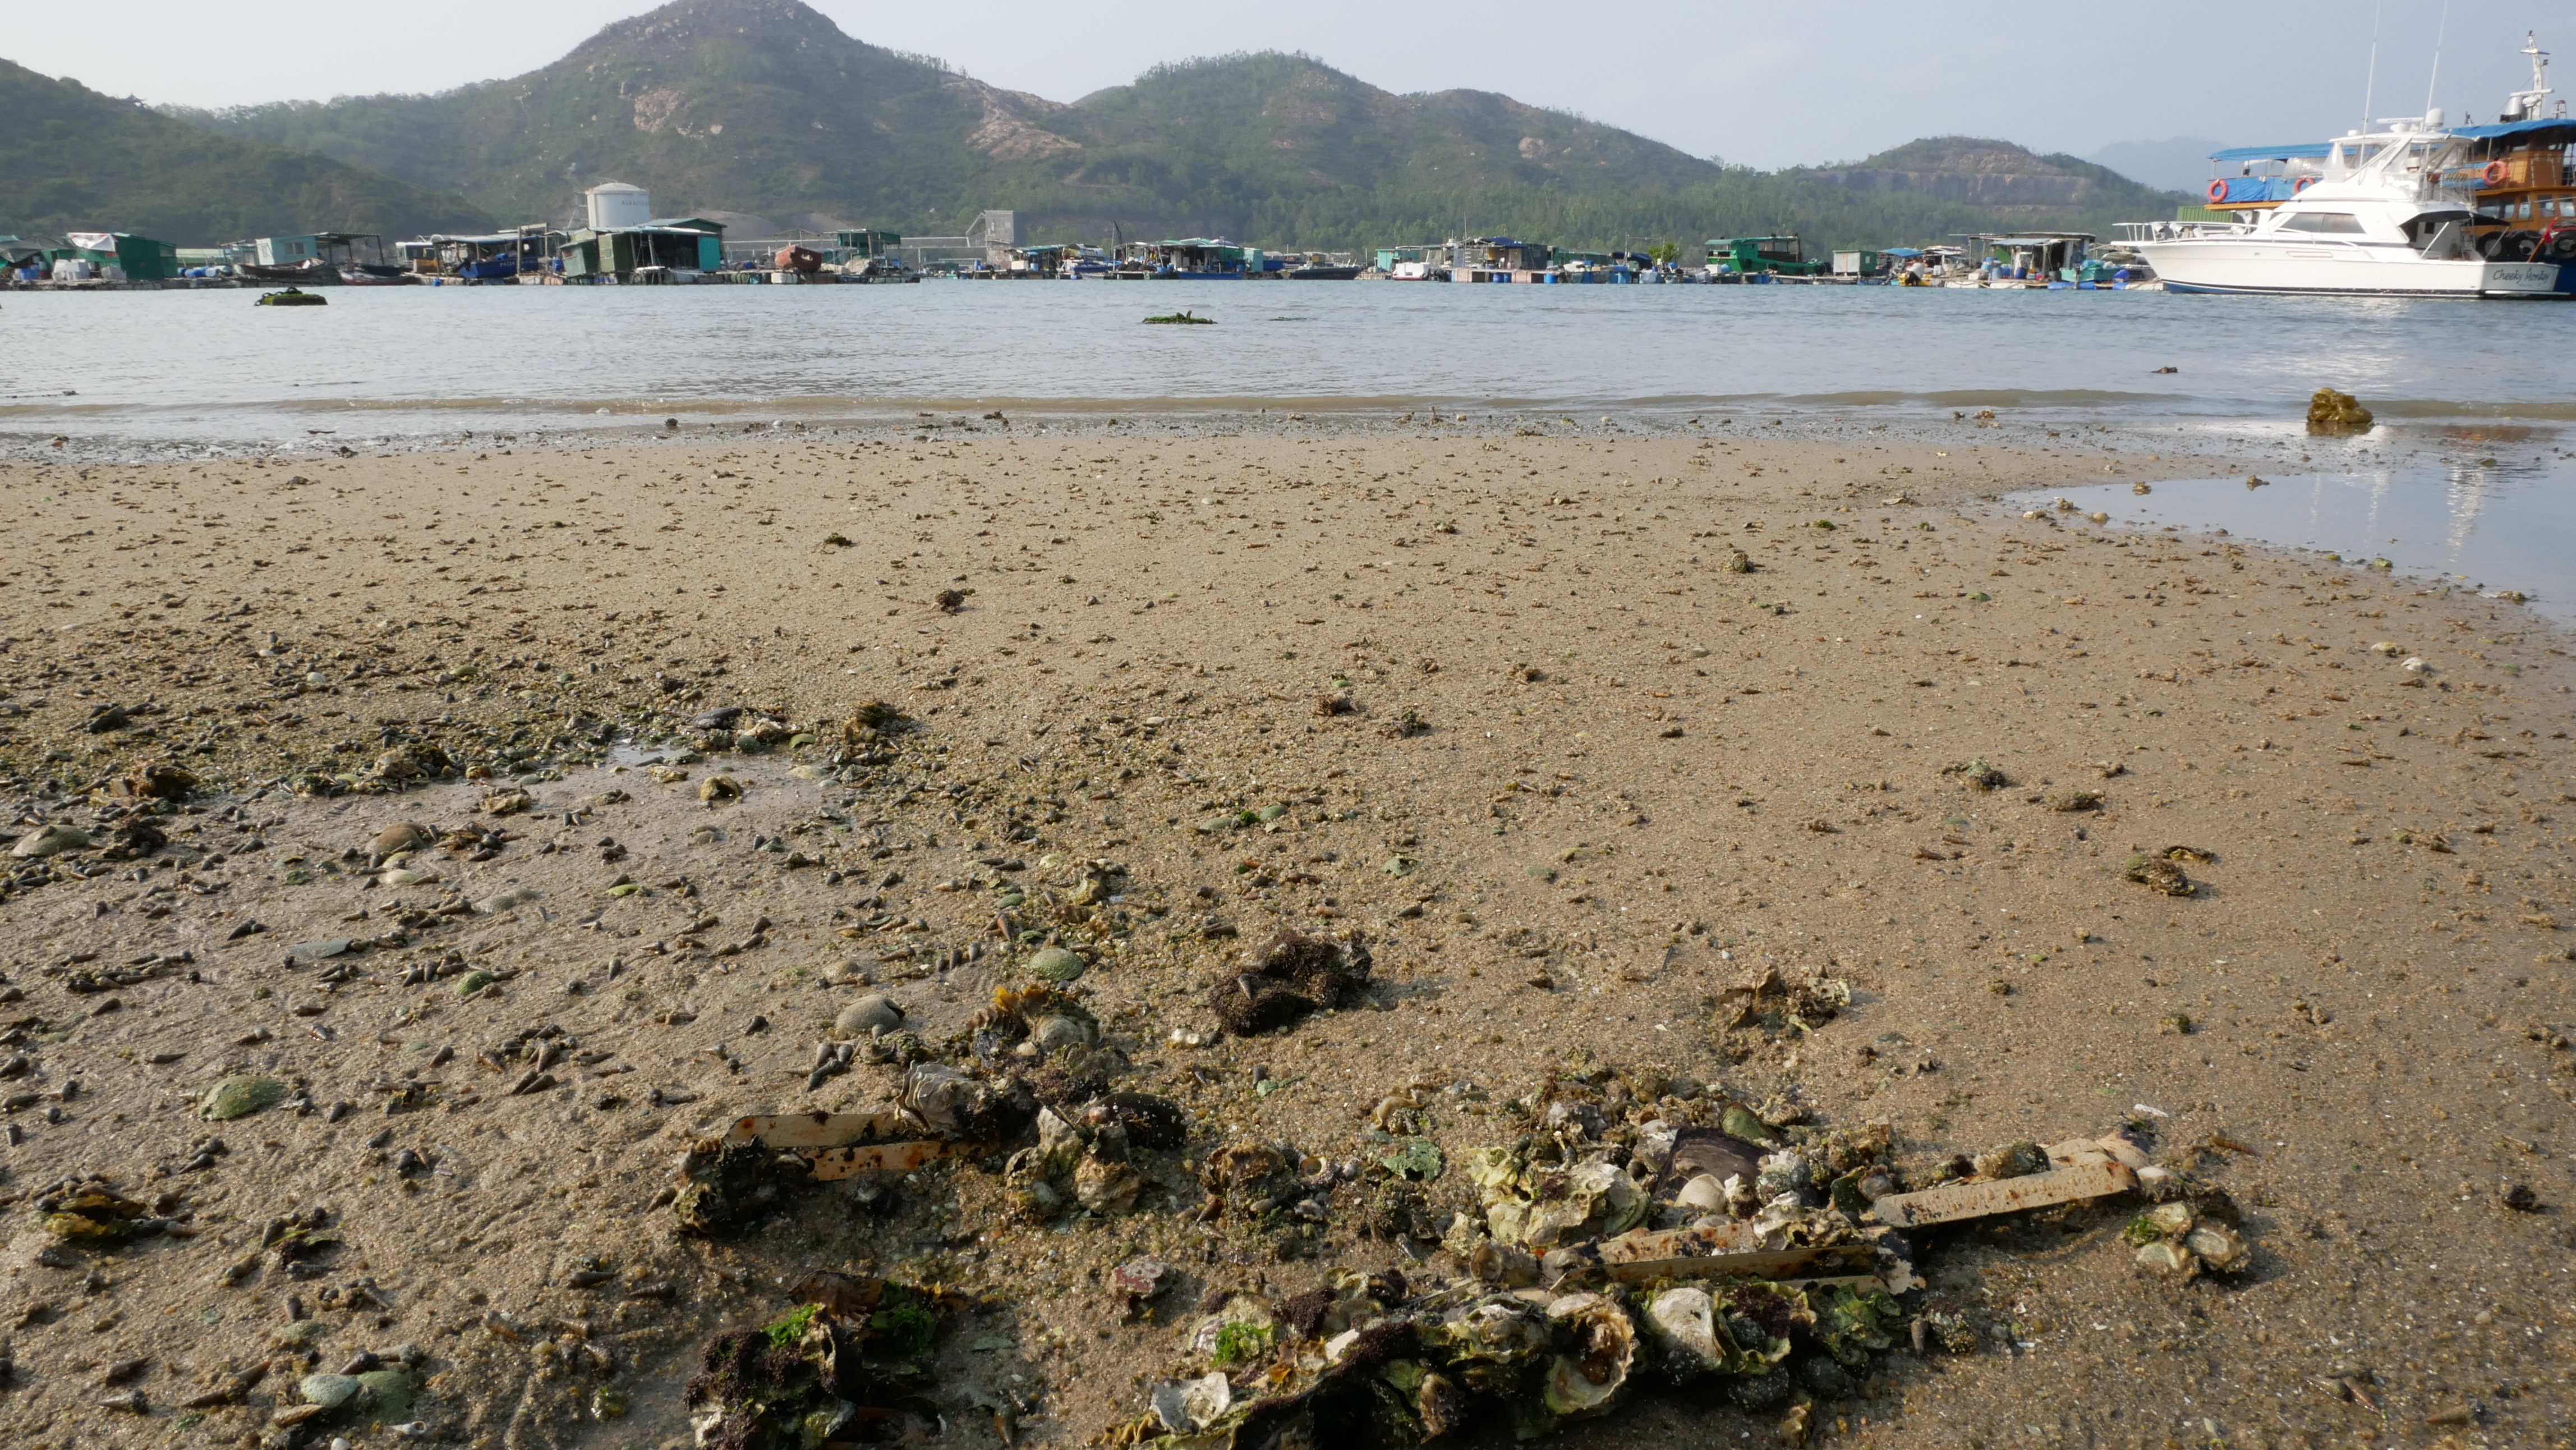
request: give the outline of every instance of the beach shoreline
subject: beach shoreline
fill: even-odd
[[[2498,1443],[2555,1432],[2572,1408],[2551,1347],[2565,1327],[2568,971],[2569,640],[2535,612],[2322,558],[2000,499],[2274,465],[2272,446],[1974,420],[1807,438],[1757,412],[1647,428],[1550,409],[1465,427],[1287,417],[1040,433],[1010,410],[921,430],[682,427],[679,443],[120,463],[0,462],[17,547],[0,608],[0,799],[19,821],[87,821],[143,761],[194,772],[202,814],[168,816],[171,850],[14,884],[0,909],[38,1087],[59,1094],[4,1158],[11,1190],[95,1170],[134,1188],[208,1136],[190,1107],[223,1074],[268,1073],[355,1117],[276,1109],[225,1127],[222,1163],[175,1179],[199,1235],[106,1255],[107,1325],[22,1207],[3,1220],[22,1297],[56,1306],[13,1333],[19,1386],[0,1409],[31,1445],[87,1437],[100,1363],[146,1355],[155,1405],[248,1362],[247,1336],[317,1302],[280,1272],[219,1283],[272,1215],[327,1204],[347,1248],[323,1285],[370,1281],[374,1308],[331,1300],[327,1359],[399,1339],[425,1351],[420,1417],[443,1439],[506,1447],[684,1443],[677,1388],[716,1329],[771,1322],[804,1271],[928,1264],[991,1307],[941,1364],[962,1441],[1079,1444],[1135,1418],[1209,1291],[1302,1292],[1333,1267],[1434,1271],[1335,1214],[1312,1251],[1284,1261],[1211,1224],[1185,1161],[1247,1136],[1353,1158],[1387,1095],[1422,1086],[1450,1165],[1434,1206],[1472,1209],[1460,1164],[1558,1071],[1649,1068],[1843,1128],[1883,1120],[1913,1160],[2103,1132],[2150,1109],[2160,1151],[2232,1194],[2258,1259],[2239,1280],[2172,1285],[2136,1269],[2114,1204],[1924,1237],[1923,1272],[1995,1328],[1977,1353],[1889,1356],[1817,1398],[1812,1444],[2147,1443],[2207,1419],[2235,1444],[2319,1445],[2384,1424],[2319,1377],[2354,1379],[2401,1426],[2471,1404]],[[1015,969],[988,929],[1006,873],[1030,894],[1091,859],[1120,866],[1130,920],[1079,986],[1134,1064],[1131,1086],[1181,1103],[1191,1142],[1152,1164],[1141,1208],[1059,1234],[1015,1218],[996,1172],[959,1163],[866,1208],[821,1191],[728,1243],[673,1238],[657,1198],[676,1152],[733,1114],[884,1103],[896,1075],[868,1064],[808,1087],[815,1038],[863,990],[892,992],[924,1040],[960,1033]],[[1379,990],[1276,1035],[1216,1040],[1208,995],[1278,930],[1361,934]],[[1853,1005],[1812,1032],[1749,1045],[1710,1025],[1719,995],[1764,968],[1848,982]],[[1559,1435],[1582,1447],[1768,1438],[1779,1413],[1656,1395]],[[505,829],[517,839],[430,857],[443,880],[380,886],[363,848],[398,820]],[[549,1022],[598,1055],[559,1091],[513,1094],[477,1053]],[[1121,1319],[1103,1277],[1149,1251],[1184,1281],[1155,1317]],[[728,705],[787,727],[766,751],[697,747],[688,721]],[[205,1412],[210,1432],[259,1433],[293,1373]],[[913,722],[861,767],[840,723],[881,700]],[[2179,844],[2195,894],[2159,896],[2123,872]],[[106,1014],[70,970],[153,960]],[[447,959],[504,975],[472,999],[404,969]],[[437,1109],[379,1115],[381,1082],[444,1080]],[[384,760],[419,745],[454,767],[386,783]],[[403,941],[292,962],[298,942]],[[610,1301],[569,1273],[667,1289]],[[2519,1182],[2552,1212],[2497,1206]]]

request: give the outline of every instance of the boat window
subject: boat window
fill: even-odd
[[[2294,214],[2283,218],[2281,230],[2333,234],[2361,234],[2364,229],[2358,217],[2352,213],[2312,212]]]

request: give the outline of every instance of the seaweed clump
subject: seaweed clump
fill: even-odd
[[[937,1427],[931,1363],[948,1302],[938,1292],[882,1279],[823,1274],[798,1285],[799,1306],[774,1324],[719,1333],[704,1348],[701,1372],[689,1381],[683,1396],[697,1445],[718,1450],[803,1450],[816,1445],[906,1441]]]
[[[2169,896],[2186,897],[2193,895],[2197,888],[2184,871],[2169,859],[2139,854],[2131,857],[2123,869],[2123,876],[2127,879]]]
[[[748,1227],[783,1205],[792,1190],[811,1182],[811,1168],[800,1156],[756,1143],[700,1143],[684,1156],[681,1165],[682,1184],[672,1204],[680,1231],[718,1237]]]
[[[2352,395],[2330,388],[2321,388],[2312,397],[2306,416],[2307,429],[2310,434],[2333,436],[2366,433],[2374,426],[2374,415]]]
[[[95,1176],[57,1186],[56,1190],[40,1195],[37,1203],[47,1229],[60,1239],[93,1247],[106,1247],[159,1228],[146,1206],[120,1193],[106,1180]]]
[[[1224,1028],[1237,1036],[1253,1036],[1290,1027],[1315,1012],[1340,1008],[1359,997],[1369,983],[1372,958],[1367,946],[1355,937],[1343,942],[1284,930],[1267,946],[1254,969],[1220,982],[1210,992],[1210,1005]]]
[[[1785,976],[1776,968],[1765,968],[1721,994],[1712,1025],[1720,1038],[1740,1031],[1774,1039],[1793,1032],[1803,1036],[1838,1015],[1852,1000],[1847,981],[1815,975]]]

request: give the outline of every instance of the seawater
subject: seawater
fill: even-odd
[[[2159,477],[2141,453],[2254,455],[2280,476],[2247,494],[2236,479],[2166,479],[2149,501],[2104,495],[2119,516],[2393,560],[2402,569],[2526,591],[2564,615],[2576,593],[2576,473],[2560,444],[2576,413],[2576,308],[2542,303],[2211,297],[2161,293],[1782,286],[1475,286],[1381,283],[1049,283],[944,281],[908,286],[331,288],[323,308],[261,309],[250,290],[0,294],[0,457],[86,462],[346,448],[377,453],[509,435],[522,442],[612,440],[663,425],[886,425],[1002,410],[1020,427],[1097,429],[1120,417],[1228,430],[1298,410],[1325,426],[1364,428],[1407,412],[1638,428],[1784,424],[1794,436],[1879,430],[2012,447],[2050,446],[2043,428],[2117,434],[2132,477]],[[2384,423],[2366,440],[2308,440],[2299,427],[2309,393],[2326,384],[2360,395]],[[1146,315],[1186,308],[1215,326],[1144,326]],[[1970,429],[1982,409],[2002,415],[1999,431]]]
[[[2174,479],[2153,483],[2149,495],[2135,495],[2127,484],[2016,494],[2011,504],[2051,509],[2060,496],[2075,505],[2079,516],[2097,511],[2111,515],[2114,529],[2150,528],[2228,535],[2313,552],[2352,570],[2384,569],[2448,591],[2466,591],[2501,599],[2527,595],[2531,605],[2563,624],[2576,624],[2576,567],[2567,549],[2576,536],[2576,463],[2523,428],[2453,428],[2429,430],[2428,446],[2398,466],[2359,465],[2331,472]]]
[[[2576,421],[2576,357],[2562,343],[2576,311],[2546,304],[2215,298],[2156,293],[1780,286],[1477,286],[1383,283],[1029,283],[944,281],[907,286],[330,288],[326,308],[261,309],[249,291],[0,294],[0,433],[9,444],[67,434],[81,444],[286,446],[328,427],[344,439],[400,441],[499,428],[567,428],[713,412],[865,417],[968,408],[1229,410],[1278,405],[1398,410],[1778,410],[1901,419],[1988,408],[2047,418],[2223,424],[2297,418],[2309,392],[2327,383],[2364,396],[2384,417]],[[1144,316],[1187,307],[1216,326],[1142,326]]]

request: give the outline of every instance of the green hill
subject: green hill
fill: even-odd
[[[190,246],[254,236],[336,230],[408,235],[432,229],[478,229],[491,224],[487,215],[459,196],[439,194],[326,157],[192,127],[150,109],[0,61],[0,232],[36,238],[69,230],[124,230]]]
[[[818,230],[861,224],[954,235],[985,207],[1020,210],[1026,239],[1104,241],[1116,227],[1128,235],[1220,234],[1275,247],[1351,247],[1499,232],[1588,246],[1794,229],[1820,243],[1891,243],[1980,228],[2008,214],[1976,197],[1799,172],[1765,174],[1719,166],[1635,134],[1480,91],[1395,95],[1296,54],[1240,55],[1157,67],[1134,82],[1064,103],[990,86],[927,61],[856,41],[799,0],[683,0],[607,27],[560,61],[525,75],[430,96],[374,96],[173,114],[222,133],[328,155],[428,187],[459,192],[506,219],[569,220],[580,188],[613,178],[649,188],[661,213],[735,211]],[[2054,202],[2009,204],[2014,225],[2081,221],[2126,196],[2104,183]],[[2065,158],[2030,158],[2036,170],[2085,165]],[[2129,214],[2170,215],[2170,197]]]
[[[2169,216],[2180,196],[2129,180],[2106,167],[2068,155],[2037,155],[2005,141],[1943,136],[1915,141],[1847,166],[1796,169],[1785,176],[1823,181],[1865,195],[1910,197],[1976,208],[1994,226],[2091,230],[2105,235],[2110,222]]]

